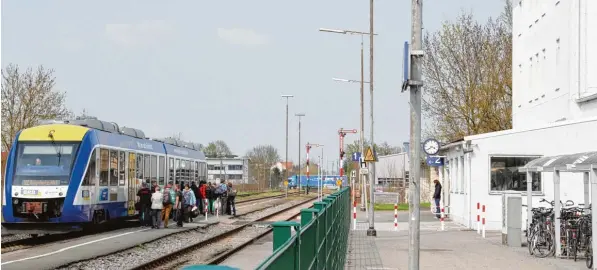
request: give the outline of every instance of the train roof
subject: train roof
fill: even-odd
[[[99,143],[107,145],[126,148],[171,155],[196,159],[205,160],[205,155],[201,150],[201,145],[193,142],[186,142],[172,138],[160,139],[149,139],[142,130],[123,126],[122,128],[116,123],[99,120],[94,117],[87,117],[83,118],[79,117],[73,120],[47,120],[40,122],[41,125],[62,124],[80,126],[88,128],[96,133]]]

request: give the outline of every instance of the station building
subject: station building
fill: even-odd
[[[447,206],[452,219],[470,228],[476,227],[477,203],[486,205],[486,227],[489,231],[502,229],[502,194],[508,190],[520,191],[524,197],[527,189],[526,174],[518,169],[530,161],[540,157],[580,153],[597,150],[597,49],[597,1],[587,0],[570,1],[548,0],[524,0],[513,2],[513,46],[512,69],[513,75],[512,119],[513,129],[465,137],[443,146],[441,154],[445,156],[445,166],[439,168],[439,177],[444,187],[443,204]],[[532,202],[535,207],[542,198],[551,201],[554,197],[553,172],[533,172],[532,177]],[[562,172],[560,176],[561,201],[572,200],[578,203],[583,201],[583,175]],[[526,222],[526,211],[523,207],[523,222]]]
[[[208,177],[208,181],[212,182],[219,178],[220,179],[224,179],[233,183],[234,184],[244,184],[249,183],[249,164],[250,160],[245,157],[224,157],[222,158],[207,158]]]

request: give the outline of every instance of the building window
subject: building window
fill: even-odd
[[[110,175],[109,181],[109,185],[112,186],[117,186],[118,184],[118,151],[114,150],[110,150],[110,167],[109,171],[110,171],[109,175]]]
[[[137,179],[142,181],[138,183],[144,182],[143,181],[143,166],[144,162],[143,160],[143,156],[142,154],[138,154],[137,157]]]
[[[504,191],[508,190],[521,191],[527,191],[526,172],[519,172],[518,168],[539,157],[490,157],[491,169],[491,191]],[[532,191],[541,192],[541,173],[533,173],[532,185]]]
[[[181,180],[182,182],[181,175],[180,159],[176,159],[175,164],[175,175],[176,183],[179,183]]]
[[[175,179],[175,175],[174,160],[173,158],[169,158],[169,182],[170,182],[174,183]]]
[[[95,186],[96,180],[96,169],[97,171],[96,164],[96,155],[97,149],[94,149],[91,155],[86,173],[84,177],[83,184],[81,185],[86,186]]]
[[[150,155],[144,155],[144,181],[147,183],[152,183],[150,182],[151,174],[151,159]],[[155,174],[154,175],[155,177]]]
[[[125,184],[125,173],[126,157],[126,153],[122,151],[120,151],[119,154],[119,185],[124,186]]]
[[[228,165],[228,170],[242,170],[243,168],[243,166],[241,165]]]
[[[165,164],[165,157],[161,156],[159,158],[159,185],[164,185],[165,183],[165,173],[166,169]]]
[[[154,155],[152,155],[151,158],[151,181],[154,182],[154,181],[157,182],[158,169],[157,162],[157,157]]]

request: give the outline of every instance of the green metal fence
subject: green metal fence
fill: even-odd
[[[273,254],[264,261],[257,269],[270,269],[274,270],[281,269],[287,270],[320,269],[343,269],[345,264],[348,236],[350,228],[350,187],[346,187],[326,197],[320,202],[315,202],[311,208],[301,209],[301,223],[287,221],[272,223],[274,236],[273,243]]]

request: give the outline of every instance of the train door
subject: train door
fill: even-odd
[[[137,192],[136,169],[136,153],[129,153],[128,158],[128,164],[127,187],[127,210],[128,216],[132,216],[136,214],[135,201]]]
[[[90,221],[93,216],[95,204],[97,203],[97,186],[99,178],[99,148],[95,148],[92,152],[80,190],[81,194],[77,194],[82,200],[81,204],[83,209],[87,209]]]

